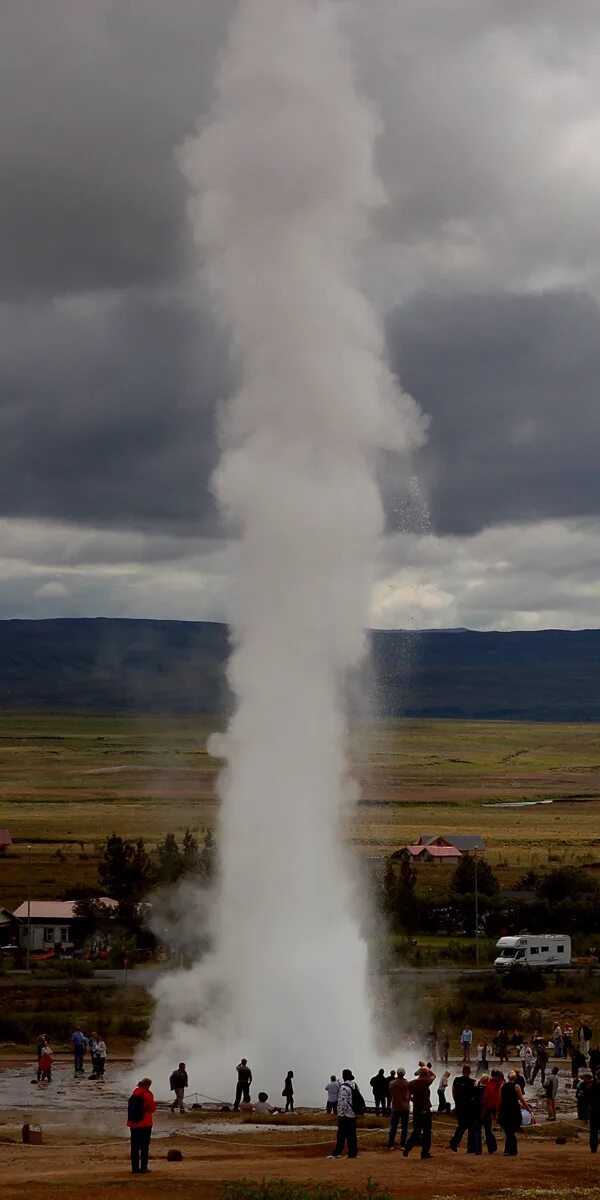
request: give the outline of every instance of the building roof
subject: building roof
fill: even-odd
[[[409,853],[412,857],[417,857],[423,853],[425,848],[423,845],[416,844],[412,845],[408,845],[402,848],[400,852],[396,852],[400,857],[405,851]]]
[[[12,838],[10,832],[7,828],[0,828],[0,846],[12,846]]]
[[[478,849],[485,850],[485,843],[481,835],[449,835],[451,834],[440,835],[424,834],[419,839],[419,844],[426,846],[430,845],[435,842],[439,844],[444,844],[454,846],[462,852],[467,852]]]
[[[72,920],[78,918],[75,909],[78,901],[74,900],[64,901],[51,900],[41,901],[32,900],[23,902],[15,912],[14,917],[23,920],[33,919],[55,921]],[[99,902],[110,907],[117,907],[117,901],[107,897],[100,897]]]
[[[442,846],[433,844],[422,847],[423,854],[436,858],[459,858],[462,856],[460,850],[455,846],[450,845],[446,846]]]

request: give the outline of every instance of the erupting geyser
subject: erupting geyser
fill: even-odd
[[[196,967],[160,984],[150,1054],[163,1080],[182,1057],[191,1065],[192,1087],[215,1097],[232,1097],[235,1064],[243,1054],[254,1069],[256,1085],[279,1097],[286,1069],[294,1069],[298,1101],[323,1103],[328,1075],[350,1064],[364,1083],[378,1064],[373,1043],[356,871],[342,846],[341,814],[356,792],[347,774],[345,696],[348,672],[360,662],[384,517],[376,477],[376,455],[381,446],[404,453],[422,437],[423,425],[414,401],[398,392],[385,364],[383,340],[375,314],[357,286],[358,261],[370,214],[385,199],[372,162],[377,123],[355,86],[353,67],[331,6],[300,0],[241,0],[234,18],[211,120],[180,152],[184,172],[197,193],[192,212],[196,237],[204,252],[209,280],[232,334],[243,385],[223,415],[222,458],[213,483],[219,503],[236,536],[237,558],[230,613],[234,648],[228,674],[237,705],[227,732],[214,749],[227,760],[220,782],[220,878],[210,911],[214,951]]]

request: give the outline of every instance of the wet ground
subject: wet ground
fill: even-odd
[[[422,1200],[494,1196],[513,1187],[536,1186],[536,1196],[557,1200],[557,1187],[565,1185],[581,1197],[599,1195],[599,1161],[590,1155],[586,1127],[575,1120],[573,1097],[566,1069],[562,1071],[559,1098],[559,1122],[554,1126],[545,1121],[542,1088],[528,1089],[539,1123],[520,1137],[521,1156],[515,1161],[501,1155],[479,1158],[449,1151],[448,1142],[455,1123],[449,1118],[434,1118],[433,1159],[423,1163],[416,1153],[407,1160],[386,1151],[386,1129],[369,1127],[368,1117],[359,1128],[360,1155],[356,1162],[327,1160],[335,1135],[335,1120],[308,1110],[262,1122],[250,1116],[208,1110],[174,1114],[160,1104],[153,1133],[151,1175],[141,1186],[129,1173],[125,1103],[128,1090],[126,1076],[108,1075],[105,1081],[73,1080],[70,1062],[57,1064],[51,1085],[39,1089],[33,1071],[21,1065],[0,1069],[0,1174],[3,1200],[88,1200],[118,1200],[125,1195],[162,1196],[168,1193],[172,1200],[218,1200],[225,1181],[242,1177],[257,1180],[274,1177],[295,1181],[360,1185],[372,1176],[393,1196]],[[22,1124],[27,1121],[41,1126],[43,1145],[23,1145],[21,1138]],[[165,1157],[169,1148],[181,1149],[184,1161],[170,1164]],[[558,1132],[564,1141],[560,1146],[553,1140]]]

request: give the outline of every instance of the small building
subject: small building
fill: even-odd
[[[391,855],[391,862],[397,862],[407,857],[414,863],[426,863],[433,862],[456,866],[462,857],[462,852],[455,847],[447,845],[439,845],[435,843],[430,845],[416,844],[408,845]]]
[[[460,850],[454,846],[450,845],[439,845],[434,843],[423,847],[419,861],[440,863],[452,866],[456,866],[463,856]]]
[[[5,854],[6,850],[13,844],[10,832],[7,828],[0,828],[0,854]]]
[[[18,934],[19,925],[13,914],[6,908],[0,906],[0,948],[16,945]]]
[[[463,853],[471,853],[485,850],[485,843],[481,835],[444,835],[426,834],[419,837],[417,845],[428,846],[434,845],[443,846],[451,846]]]
[[[52,951],[62,952],[72,950],[78,942],[85,923],[77,914],[76,909],[78,902],[74,900],[64,901],[42,901],[33,900],[23,902],[15,912],[14,917],[18,923],[19,946],[26,950],[29,943],[30,953],[46,953]],[[117,908],[117,902],[110,898],[102,897],[100,903],[112,908]]]

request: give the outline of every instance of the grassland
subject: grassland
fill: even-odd
[[[533,865],[541,868],[564,861],[600,869],[600,730],[597,724],[564,725],[447,721],[397,721],[355,728],[350,749],[363,796],[360,806],[345,816],[347,837],[369,858],[378,859],[423,832],[480,833],[486,838],[489,860],[506,884]],[[10,827],[16,846],[0,863],[0,903],[10,907],[23,900],[28,878],[36,897],[60,896],[66,888],[95,881],[97,851],[103,839],[114,830],[129,838],[144,837],[151,845],[167,833],[213,826],[217,815],[216,781],[219,765],[207,752],[207,739],[217,726],[203,719],[156,717],[11,713],[0,715],[0,825]],[[554,804],[520,809],[496,807],[497,802],[552,799]],[[446,867],[421,867],[433,884]]]

